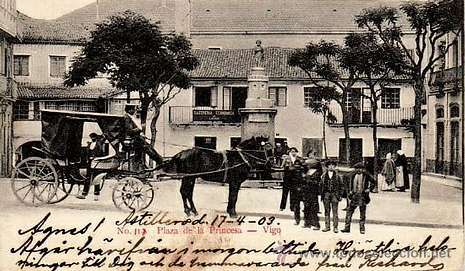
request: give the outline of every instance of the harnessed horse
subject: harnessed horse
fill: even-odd
[[[267,138],[261,137],[253,137],[238,144],[237,148],[220,152],[211,149],[196,147],[182,151],[173,156],[173,158],[157,167],[167,173],[175,173],[182,178],[182,182],[180,190],[186,215],[198,215],[193,199],[193,192],[196,178],[200,176],[203,180],[219,183],[229,183],[229,191],[227,213],[232,217],[236,217],[236,204],[241,184],[248,178],[250,171],[261,167],[267,169],[270,165],[270,160],[273,156],[269,152],[274,150],[272,148],[267,150]]]

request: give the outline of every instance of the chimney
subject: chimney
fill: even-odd
[[[191,0],[175,0],[175,31],[178,33],[183,33],[187,36],[186,37],[190,38],[191,22],[192,5]]]

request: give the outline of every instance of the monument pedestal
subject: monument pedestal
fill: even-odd
[[[268,84],[269,80],[265,73],[265,69],[261,67],[253,67],[248,78],[248,93],[246,101],[246,107],[239,110],[241,117],[241,139],[243,140],[253,137],[251,136],[260,137],[266,137],[270,143],[274,145],[275,129],[275,117],[278,109],[273,108],[273,101],[268,98]]]

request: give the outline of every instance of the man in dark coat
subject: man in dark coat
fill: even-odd
[[[136,169],[141,169],[141,165],[143,165],[144,157],[144,152],[153,160],[158,164],[162,163],[163,159],[153,147],[145,141],[144,137],[141,135],[142,129],[138,123],[135,118],[136,109],[136,105],[128,104],[125,106],[125,110],[124,121],[125,125],[124,129],[125,133],[125,139],[133,140],[133,145],[135,156]]]
[[[305,163],[304,159],[297,155],[298,151],[295,147],[289,148],[289,154],[283,161],[284,174],[284,178],[283,195],[281,200],[281,204],[286,203],[287,195],[284,194],[284,187],[285,185],[290,192],[290,207],[292,211],[294,211],[295,224],[298,225],[300,222],[300,201],[302,200],[303,178],[304,169]]]
[[[348,187],[348,197],[350,201],[346,214],[345,223],[345,228],[341,231],[346,233],[350,232],[350,228],[351,224],[352,216],[356,208],[359,207],[360,213],[360,234],[365,234],[366,208],[370,201],[369,192],[373,188],[375,184],[373,179],[370,175],[366,170],[363,162],[360,162],[354,165],[355,171],[351,174],[350,181]]]
[[[319,204],[318,197],[320,193],[320,188],[319,188],[322,172],[322,168],[321,164],[318,160],[314,159],[307,159],[306,164],[307,172],[305,173],[304,180],[305,181],[303,194],[304,206],[304,219],[305,223],[303,227],[310,228],[312,225],[314,230],[320,230],[320,225],[318,216],[319,208]]]
[[[321,231],[326,232],[330,230],[330,217],[331,211],[333,216],[333,229],[336,234],[338,231],[338,205],[341,200],[344,189],[344,184],[342,179],[336,171],[336,161],[331,161],[331,160],[326,163],[327,171],[322,175],[320,185],[321,193],[325,211],[325,228]]]

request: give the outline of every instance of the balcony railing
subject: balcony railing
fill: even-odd
[[[237,110],[223,109],[219,109],[208,107],[179,106],[169,106],[169,123],[177,125],[186,125],[197,124],[202,125],[223,124],[235,124],[241,122],[240,114]]]
[[[400,108],[393,108],[389,109],[379,108],[377,112],[377,117],[378,125],[383,126],[404,126],[408,124],[408,120],[414,119],[414,107],[402,107]],[[372,124],[372,120],[371,111],[364,111],[356,109],[350,109],[348,113],[349,121],[349,125],[361,125],[359,126],[367,125],[367,126]],[[331,113],[335,116],[336,121],[329,125],[342,125],[342,111],[338,105],[331,105],[330,108]]]
[[[462,66],[458,67],[455,67],[443,70],[433,72],[431,76],[432,88],[431,87],[432,92],[436,94],[440,94],[445,91],[457,92],[460,91],[462,83],[461,83],[463,71]]]

